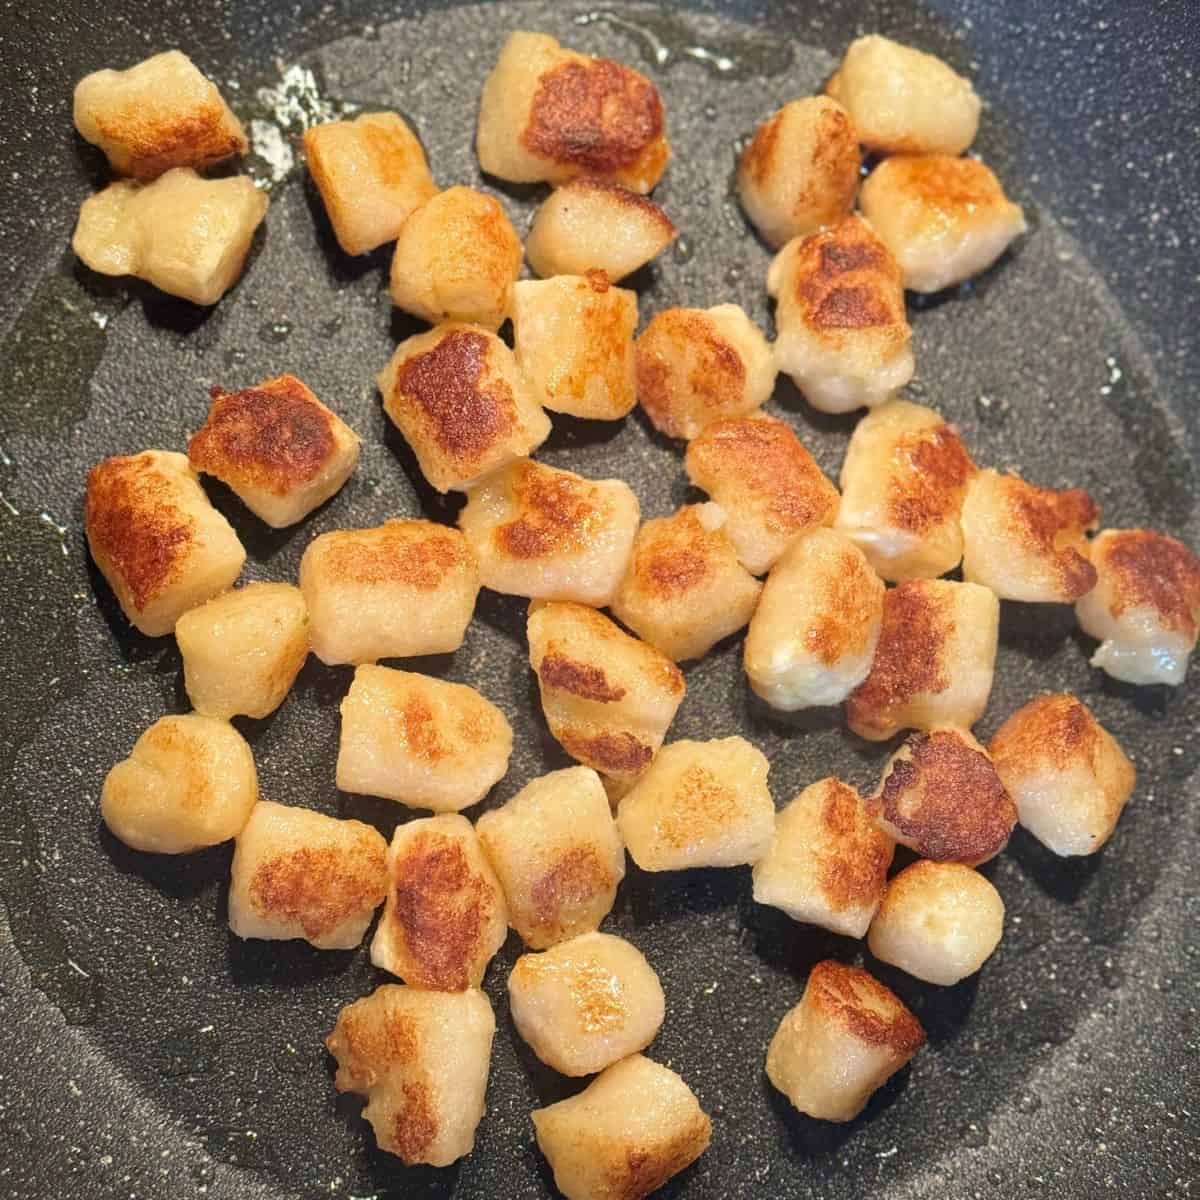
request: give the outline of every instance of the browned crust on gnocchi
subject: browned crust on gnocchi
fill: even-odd
[[[650,219],[661,228],[663,234],[669,241],[677,235],[676,227],[663,208],[648,197],[608,180],[591,176],[583,176],[566,183],[558,192],[568,194],[573,191],[589,191],[603,193],[627,208]]]
[[[613,887],[614,881],[613,875],[592,845],[581,844],[574,846],[556,858],[552,866],[535,880],[530,888],[531,910],[529,915],[530,923],[538,929],[551,932],[565,928],[564,911],[568,913]]]
[[[595,733],[572,727],[560,729],[556,735],[559,742],[571,756],[606,773],[630,774],[639,772],[649,765],[654,755],[654,748],[628,732],[603,732]]]
[[[647,1147],[632,1146],[625,1150],[624,1161],[606,1171],[606,1195],[615,1200],[641,1200],[657,1190],[701,1155],[711,1142],[711,1120],[701,1112],[685,1128],[674,1134],[665,1142]]]
[[[567,473],[550,473],[529,462],[516,466],[511,477],[511,488],[515,507],[521,512],[518,517],[497,527],[492,536],[504,554],[517,559],[533,559],[584,548],[593,528],[604,519],[609,505],[596,503],[597,490],[594,484]]]
[[[883,893],[893,855],[890,839],[861,819],[862,801],[855,788],[834,779],[829,785],[819,817],[821,828],[839,848],[831,853],[818,852],[818,885],[834,912],[873,905]]]
[[[603,703],[619,702],[627,694],[625,688],[611,683],[602,668],[586,663],[581,663],[551,648],[544,655],[538,668],[538,676],[543,686],[568,692],[582,699]]]
[[[925,1044],[926,1034],[921,1024],[893,992],[863,969],[826,959],[815,965],[809,975],[806,994],[820,1011],[840,1024],[859,1041],[888,1050],[907,1059]]]
[[[1064,602],[1072,602],[1093,589],[1097,581],[1097,570],[1076,546],[1058,544],[1062,537],[1078,537],[1086,530],[1095,526],[1101,511],[1087,492],[1081,489],[1058,491],[1039,487],[1012,476],[1005,478],[1005,492],[1016,536],[1054,570],[1061,590],[1060,597]]]
[[[1037,762],[1048,760],[1060,769],[1079,760],[1092,762],[1100,744],[1101,728],[1086,705],[1069,693],[1057,693],[1038,697],[1024,705],[1009,717],[993,736],[988,750],[998,768],[1010,763],[1014,770],[1027,769]]]
[[[1111,606],[1113,616],[1119,616],[1129,608],[1146,607],[1153,611],[1163,627],[1193,640],[1197,637],[1197,623],[1200,618],[1200,560],[1185,544],[1170,536],[1144,529],[1108,532],[1103,547],[1100,568],[1113,579]]]
[[[380,530],[364,531],[372,534],[368,540],[341,535],[327,545],[321,564],[331,578],[354,584],[400,584],[422,591],[435,591],[444,585],[448,575],[465,569],[471,565],[473,555],[463,535],[433,522],[387,522]]]
[[[235,155],[244,154],[249,146],[243,133],[226,125],[226,108],[218,98],[184,115],[164,120],[132,107],[123,107],[116,115],[93,114],[100,140],[118,145],[128,153],[127,174],[141,180],[152,180],[175,166],[185,165],[199,170]]]
[[[873,633],[872,618],[878,602],[877,592],[870,586],[873,573],[863,561],[860,553],[847,550],[840,555],[838,572],[827,575],[828,587],[816,610],[816,616],[806,642],[821,663],[831,666],[847,656],[864,653]]]
[[[894,186],[899,186],[927,207],[949,212],[973,212],[1007,207],[1009,203],[997,178],[987,166],[977,159],[939,155],[894,155],[886,160]]]
[[[889,519],[896,528],[921,534],[956,516],[961,509],[963,488],[976,472],[976,467],[954,426],[944,423],[936,427],[908,432],[899,438],[893,451],[893,461],[905,469],[891,475],[885,504]]]

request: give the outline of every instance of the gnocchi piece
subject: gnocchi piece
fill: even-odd
[[[512,748],[512,729],[501,711],[473,688],[423,675],[372,665],[358,666],[351,687],[341,705],[342,726],[336,770],[336,787],[346,792],[384,797],[412,807],[440,812],[456,812],[478,802],[505,773]]]
[[[372,827],[358,821],[337,819],[317,812],[259,800],[237,838],[228,902],[230,930],[240,938],[276,940],[304,939],[319,949],[352,949],[360,944],[377,907],[384,901],[388,888],[386,840]]]
[[[388,851],[388,890],[384,913],[373,937],[370,951],[372,964],[401,978],[412,986],[443,991],[460,991],[479,986],[488,964],[507,937],[508,917],[503,892],[486,859],[471,823],[459,814],[443,814],[398,825]]]
[[[654,84],[642,74],[612,60],[587,56],[563,48],[554,38],[540,33],[516,32],[510,35],[482,91],[475,147],[483,172],[517,183],[549,182],[556,185],[583,176],[602,178],[640,193],[649,193],[661,178],[670,155],[662,101]]]
[[[878,575],[891,582],[942,575],[958,565],[963,555],[963,533],[959,520],[968,488],[977,470],[956,429],[930,408],[894,398],[868,414],[854,427],[840,474],[842,499],[835,527],[859,546]]]
[[[211,81],[178,49],[154,55],[125,70],[99,70],[81,78],[74,91],[74,124],[83,138],[102,149],[115,173],[150,181],[173,167],[189,167],[199,170],[245,152],[249,145],[243,128]]]
[[[475,989],[450,994],[390,983],[342,1009],[326,1045],[339,1064],[334,1083],[339,1092],[355,1092],[368,1098],[362,1115],[372,1126],[379,1149],[397,1155],[406,1165],[446,1166],[472,1152],[477,1127],[483,1116],[495,1019],[486,995]]]
[[[711,1141],[711,1123],[691,1089],[675,1072],[637,1053],[606,1069],[582,1092],[532,1113],[538,1145],[551,1167],[557,1189],[569,1200],[642,1200],[701,1156]]]
[[[991,859],[1004,848],[1017,821],[1017,810],[984,747],[966,730],[945,726],[910,735],[887,763],[878,791],[867,803],[882,831],[924,858],[937,862],[956,862],[974,866]]]
[[[904,1066],[925,1043],[927,1037],[919,1021],[889,989],[861,968],[826,960],[813,967],[800,1002],[784,1016],[770,1044],[765,1066],[770,1081],[801,1112],[818,1119],[845,1122],[861,1113],[873,1092]]]
[[[896,966],[923,981],[948,987],[977,972],[1000,944],[1006,907],[995,887],[973,868],[957,863],[919,860],[893,877],[867,935],[869,948],[878,960]]]
[[[259,794],[252,751],[240,734],[229,723],[195,713],[162,717],[139,737],[128,757],[112,767],[103,783],[100,812],[111,833],[134,850],[171,854],[185,853],[221,843],[238,835],[249,817]]]
[[[551,426],[507,346],[494,334],[477,326],[449,323],[401,342],[378,381],[386,413],[412,448],[426,480],[438,491],[468,490],[489,473],[533,451],[548,436]]]
[[[409,214],[438,193],[420,142],[401,116],[391,111],[363,113],[352,120],[321,123],[305,130],[303,140],[308,170],[319,193],[340,247],[348,255],[361,255],[397,238]]]
[[[861,211],[899,263],[905,289],[924,293],[937,292],[967,280],[989,268],[1027,227],[1021,208],[1009,200],[994,173],[979,159],[918,155],[892,157],[879,164],[863,184],[860,196]]]
[[[642,870],[653,872],[701,867],[730,867],[757,862],[769,849],[774,831],[775,809],[767,783],[769,764],[764,754],[746,740],[737,736],[703,742],[681,740],[664,747],[626,796],[620,802],[617,823],[631,857]]]
[[[531,667],[537,675],[542,706],[551,733],[569,755],[617,784],[629,784],[645,770],[658,751],[687,689],[682,674],[673,662],[658,650],[626,633],[600,613],[583,605],[535,601],[530,607],[527,629]]]
[[[511,924],[528,946],[538,951],[596,929],[611,909],[625,869],[624,848],[611,813],[609,801],[598,775],[589,768],[578,766],[549,773],[529,783],[502,807],[483,814],[476,823],[477,836],[504,891]]]
[[[862,218],[851,215],[834,227],[788,242],[771,261],[767,278],[768,293],[776,300],[777,339],[774,348],[777,369],[790,376],[812,408],[834,414],[878,405],[911,380],[915,366],[912,348],[912,331],[906,318],[901,271],[891,251]]]
[[[779,908],[795,921],[818,925],[840,935],[863,938],[887,887],[887,872],[894,854],[894,842],[875,825],[862,796],[852,787],[830,776],[804,789],[776,816],[774,835],[767,853],[753,866],[753,896],[757,903]]]
[[[859,186],[861,158],[857,134],[844,107],[824,95],[795,100],[784,105],[759,127],[741,155],[737,170],[737,190],[743,210],[768,245],[777,250],[794,237],[807,235],[843,219],[852,210]]]
[[[584,275],[593,270],[603,271],[614,283],[637,270],[657,256],[678,237],[678,230],[661,207],[645,196],[603,179],[580,177],[554,190],[536,211],[525,244],[525,256],[531,268],[538,276]]]
[[[648,418],[658,431],[670,437],[693,439],[715,420],[745,416],[761,408],[772,395],[777,372],[772,350],[761,332],[737,304],[722,304],[709,309],[671,308],[657,314],[638,338],[636,346],[637,398]]]
[[[826,93],[845,107],[861,142],[872,152],[883,155],[907,153],[958,155],[971,146],[978,128],[981,103],[970,82],[937,57],[875,34],[857,38],[848,48],[838,70],[826,85]]]
[[[1082,631],[1102,642],[1090,662],[1114,678],[1133,684],[1182,685],[1200,630],[1200,559],[1188,546],[1172,537],[1145,529],[1109,530],[1102,531],[1089,545],[1090,560],[1097,573],[1097,586],[1078,600],[1074,609]]]
[[[1060,492],[1032,485],[1016,475],[1002,475],[990,469],[980,472],[970,484],[962,507],[963,579],[992,588],[1000,598],[1029,602],[1072,603],[1096,586],[1097,573],[1089,561],[1086,531],[1097,526],[1100,510],[1086,491],[1075,489]]]
[[[479,566],[471,546],[459,531],[426,520],[390,519],[380,527],[331,531],[312,540],[301,560],[299,582],[311,617],[310,642],[314,653],[327,665],[369,663],[378,659],[449,653],[460,647],[473,613],[480,584]]]
[[[91,469],[88,476],[84,509],[86,534],[93,559],[114,592],[127,619],[144,635],[159,636],[171,633],[181,615],[231,586],[241,573],[246,553],[228,521],[211,505],[186,457],[178,452],[148,450],[132,456],[112,456]]]
[[[884,608],[884,586],[860,550],[837,531],[820,527],[797,538],[772,569],[749,627],[744,649],[744,666],[752,689],[770,705],[784,711],[841,703],[867,678],[879,640]]]
[[[1093,854],[1109,840],[1136,784],[1136,769],[1113,736],[1101,726],[1087,706],[1070,694],[1054,694],[1037,697],[1012,714],[995,734],[988,748],[998,776],[1015,803],[1020,823],[1045,846],[1060,856]]]
[[[992,686],[999,630],[999,601],[993,592],[977,585],[941,580],[912,580],[885,592],[883,624],[869,675],[847,700],[846,715],[849,728],[863,739],[885,741],[903,728],[929,729],[942,723],[970,728],[985,711]]]
[[[72,245],[75,254],[92,270],[108,276],[135,276],[164,292],[202,306],[214,305],[241,275],[255,230],[265,217],[269,199],[245,176],[205,180],[189,168],[175,168],[146,185],[122,179],[86,199],[81,207]]]
[[[290,584],[253,582],[238,590],[231,590],[182,615],[176,624],[175,635],[183,663],[185,688],[194,709],[202,714],[226,720],[238,714],[261,720],[279,707],[289,692],[308,655],[308,611],[301,591]]]
[[[297,523],[339,491],[358,465],[361,443],[359,437],[296,377],[286,374],[232,394],[218,387],[211,388],[212,403],[205,425],[190,439],[188,457],[194,469],[215,476],[232,489],[254,514],[275,529]]]
[[[640,513],[637,496],[622,480],[591,480],[523,458],[492,474],[469,492],[467,503],[459,515],[459,525],[478,560],[483,584],[496,591],[542,599],[568,601],[599,607],[609,603],[629,563]]]
[[[763,586],[741,566],[729,537],[724,533],[725,514],[718,504],[684,505],[673,516],[646,521],[637,534],[628,571],[611,602],[612,613],[636,634],[677,662],[701,657],[717,643],[746,626],[755,610]]]
[[[507,981],[511,1013],[515,1028],[541,1061],[567,1077],[593,1074],[645,1048],[657,1034],[665,1016],[665,998],[656,973],[639,950],[623,938],[590,931],[539,953],[524,954],[515,964]]]
[[[513,289],[513,336],[515,359],[546,409],[588,419],[615,420],[626,416],[637,399],[633,334],[638,320],[636,293],[612,286],[603,271],[594,271],[585,276],[562,275],[548,280],[518,282]]]
[[[399,228],[390,274],[391,301],[399,308],[431,323],[450,321],[470,322],[494,332],[509,315],[514,284],[520,271],[522,252],[520,240],[501,204],[491,196],[467,187],[457,186],[431,196],[415,208]]]
[[[839,494],[788,424],[772,417],[758,416],[715,421],[689,444],[684,462],[690,482],[710,495],[726,514],[725,530],[745,568],[755,575],[766,574],[794,540],[809,530],[834,524],[839,506]]]

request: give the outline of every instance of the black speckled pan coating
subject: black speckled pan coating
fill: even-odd
[[[1200,544],[1195,509],[1198,245],[1195,69],[1200,43],[1192,4],[729,4],[721,17],[627,9],[595,21],[577,4],[418,5],[135,2],[106,6],[69,1],[7,6],[0,22],[0,284],[0,728],[4,796],[0,874],[8,921],[0,919],[0,1195],[18,1197],[546,1196],[552,1189],[526,1114],[573,1089],[534,1061],[507,1020],[504,981],[518,948],[513,937],[487,976],[500,1024],[478,1150],[454,1169],[407,1171],[374,1150],[356,1099],[336,1099],[322,1042],[340,1006],[381,982],[363,952],[322,954],[297,944],[238,943],[223,925],[228,847],[178,860],[132,854],[101,830],[95,803],[105,771],[153,718],[185,707],[175,645],[133,635],[88,560],[78,517],[86,467],[107,453],[182,445],[204,415],[208,385],[240,387],[284,370],[296,372],[365,436],[364,463],[344,492],[298,529],[270,533],[219,487],[211,490],[250,548],[249,578],[289,579],[314,533],[422,510],[450,520],[456,504],[434,498],[381,414],[372,376],[412,325],[387,304],[384,251],[355,262],[341,256],[302,172],[279,183],[244,281],[210,314],[87,274],[64,252],[79,202],[103,175],[98,156],[70,132],[70,89],[80,74],[178,44],[218,79],[242,116],[270,116],[253,91],[296,60],[312,65],[325,98],[401,108],[420,130],[440,183],[476,181],[472,127],[479,86],[506,31],[523,25],[644,66],[663,89],[677,156],[658,195],[685,233],[678,248],[638,278],[643,319],[669,304],[737,301],[768,323],[762,280],[767,259],[729,198],[735,141],[780,102],[812,91],[853,33],[880,29],[938,52],[972,75],[987,103],[978,148],[1026,208],[1032,233],[976,285],[914,306],[919,397],[959,423],[977,458],[1048,484],[1087,486],[1115,524],[1155,523]],[[1074,689],[1137,758],[1141,784],[1111,846],[1091,861],[1057,861],[1021,832],[988,871],[1009,907],[1004,944],[979,977],[944,991],[878,968],[927,1024],[931,1045],[847,1127],[801,1119],[766,1084],[765,1043],[819,957],[862,958],[863,948],[752,905],[747,871],[627,877],[608,927],[635,940],[662,975],[669,1016],[650,1053],[681,1071],[714,1119],[713,1148],[665,1194],[708,1197],[1180,1196],[1200,1179],[1197,1157],[1197,769],[1200,680],[1172,693],[1114,686],[1086,665],[1090,647],[1065,612],[1006,604],[995,692],[982,735],[1036,691]],[[854,741],[831,715],[782,721],[749,699],[734,643],[687,670],[689,693],[672,736],[746,733],[770,755],[777,801],[827,772],[870,786],[887,750]],[[393,825],[401,809],[334,791],[337,708],[349,672],[311,665],[274,718],[247,724],[267,797]],[[464,649],[427,669],[476,684],[506,709],[518,733],[511,770],[490,805],[563,758],[542,727],[524,657],[521,603],[485,594]],[[620,428],[557,420],[546,460],[630,480],[651,516],[687,496],[680,455],[633,416]],[[853,421],[820,417],[782,385],[773,403],[834,473]],[[499,193],[523,224],[537,191]],[[724,73],[681,51],[704,46],[733,63]]]

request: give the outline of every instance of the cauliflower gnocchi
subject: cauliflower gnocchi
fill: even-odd
[[[774,835],[767,853],[753,866],[753,896],[757,903],[779,908],[795,921],[818,925],[840,935],[863,938],[887,887],[887,872],[893,858],[894,842],[876,826],[861,795],[852,787],[830,776],[804,789],[776,816]]]
[[[885,592],[882,629],[870,672],[864,682],[849,696],[845,713],[851,731],[870,740],[885,741],[903,728],[928,729],[943,723],[969,728],[985,712],[993,680],[999,628],[999,601],[993,592],[977,585],[940,580],[913,580]]]
[[[388,852],[388,888],[385,910],[371,943],[371,964],[398,976],[411,986],[444,991],[460,991],[479,986],[487,965],[506,939],[508,916],[503,893],[469,821],[457,814],[444,814],[408,822],[396,828]]]
[[[112,834],[135,850],[180,855],[234,838],[243,828],[258,797],[256,769],[249,745],[229,723],[195,713],[160,718],[139,737],[128,757],[111,768],[103,784],[100,805],[101,815]]]
[[[769,1046],[765,1067],[770,1081],[801,1112],[818,1119],[842,1122],[851,1120],[863,1110],[871,1095],[911,1059],[927,1040],[920,1022],[890,990],[863,969],[827,960],[814,965],[800,1002],[784,1016]]]
[[[963,579],[992,588],[1000,598],[1029,602],[1072,603],[1096,586],[1097,572],[1088,559],[1087,530],[1096,528],[1100,511],[1086,491],[1075,489],[1060,492],[1035,486],[1015,475],[1002,475],[991,469],[979,473],[970,484],[962,509]]]
[[[554,38],[540,33],[515,32],[507,39],[495,67],[483,86],[475,144],[481,169],[510,182],[560,184],[580,176],[601,178],[646,194],[659,182],[670,156],[662,101],[654,84],[642,74],[612,60],[587,56],[563,48]]]
[[[968,866],[952,862],[933,862],[921,860],[902,870],[892,880],[869,930],[868,943],[872,955],[928,983],[950,986],[978,971],[995,950],[1002,936],[1005,908],[998,891],[986,878]]]
[[[339,1092],[355,1092],[368,1098],[362,1116],[372,1125],[379,1148],[400,1158],[407,1165],[446,1166],[472,1151],[477,1127],[484,1114],[495,1018],[486,996],[477,990],[448,993],[392,984],[379,987],[371,995],[343,1007],[326,1045],[339,1064],[334,1083]]]
[[[625,875],[625,853],[603,785],[594,770],[580,766],[552,772],[532,781],[503,806],[482,815],[476,825],[477,835],[506,896],[510,923],[528,946],[538,951],[597,928],[613,906],[619,882]]]
[[[657,1034],[665,1016],[665,999],[657,975],[639,950],[623,938],[590,931],[539,953],[525,954],[514,964],[508,983],[511,1014],[517,1030],[542,1062],[568,1077],[593,1074],[645,1048]]]
[[[838,492],[788,425],[772,417],[757,416],[715,421],[688,445],[685,462],[688,478],[718,504],[726,515],[724,529],[744,566],[754,575],[766,574],[793,541],[809,530],[834,524],[839,506]]]
[[[538,1145],[551,1167],[557,1189],[569,1200],[642,1200],[701,1156],[711,1141],[711,1122],[689,1087],[675,1072],[637,1053],[606,1069],[580,1093],[532,1113]]]
[[[846,108],[860,141],[871,151],[881,155],[912,153],[959,155],[972,144],[978,128],[981,103],[971,84],[937,57],[875,34],[857,38],[848,48],[838,70],[825,87],[828,94]]]
[[[774,348],[777,369],[790,376],[810,405],[823,412],[841,413],[882,403],[913,377],[912,332],[906,318],[900,267],[886,245],[859,216],[850,216],[834,227],[787,243],[772,260],[767,277],[768,292],[776,301],[777,339]]]
[[[431,323],[447,321],[471,322],[494,332],[509,315],[514,284],[518,276],[522,259],[521,243],[505,211],[495,198],[467,187],[457,186],[429,197],[409,214],[399,229],[390,274],[391,299],[397,307]]]
[[[74,91],[74,124],[83,138],[102,149],[116,173],[148,181],[175,167],[202,169],[247,151],[248,142],[243,128],[211,81],[180,50],[170,50],[152,56],[125,70],[99,70],[81,78]]]
[[[924,293],[936,292],[965,281],[989,268],[1027,227],[1021,208],[1008,200],[996,175],[978,159],[932,156],[898,156],[881,162],[864,182],[860,196],[860,210],[895,257],[906,289]]]
[[[1059,856],[1092,854],[1109,840],[1136,784],[1136,770],[1114,737],[1103,728],[1085,704],[1070,694],[1052,694],[1032,700],[1010,716],[993,737],[989,749],[997,774],[1015,803],[1020,823],[1038,840]]]
[[[388,888],[386,840],[372,827],[358,821],[337,819],[317,812],[259,800],[237,838],[228,901],[230,929],[237,937],[274,940],[304,939],[319,949],[351,949],[359,945],[378,906],[384,901]]]
[[[295,524],[339,491],[358,464],[361,439],[315,396],[304,383],[292,375],[284,375],[232,394],[214,386],[207,422],[189,442],[188,456],[193,468],[222,480],[260,518],[275,529]]]
[[[420,141],[397,112],[365,112],[352,120],[329,122],[306,128],[303,139],[306,162],[342,251],[350,255],[361,255],[395,239],[410,214],[437,193]]]
[[[661,207],[645,196],[605,180],[585,177],[570,181],[553,191],[536,211],[525,244],[525,256],[531,268],[538,276],[584,275],[593,270],[603,271],[614,283],[650,262],[677,238],[679,232]]]
[[[633,335],[638,318],[636,293],[612,286],[602,270],[583,276],[564,275],[542,281],[526,280],[514,285],[512,313],[515,359],[546,409],[582,418],[604,420],[621,419],[635,406],[637,391]]]
[[[144,634],[155,637],[171,633],[181,615],[231,586],[241,573],[246,553],[228,521],[211,505],[186,457],[176,452],[148,450],[133,456],[112,456],[91,469],[88,476],[84,509],[86,535],[93,559],[113,591],[127,619]]]
[[[325,664],[362,664],[385,658],[450,653],[460,647],[473,613],[480,584],[479,566],[471,546],[460,532],[430,521],[393,519],[376,528],[336,530],[319,536],[307,547],[301,561],[299,581],[311,618],[310,639],[312,650]]]
[[[1078,600],[1074,609],[1082,631],[1101,642],[1090,662],[1114,678],[1133,684],[1182,685],[1200,630],[1200,558],[1178,539],[1146,529],[1110,530],[1102,531],[1089,545],[1090,560],[1097,573],[1097,586]]]
[[[984,747],[966,730],[946,726],[911,735],[888,761],[877,793],[869,801],[870,810],[884,833],[926,858],[938,862],[956,862],[974,866],[993,857],[1004,848],[1017,821],[1017,810]]]
[[[868,414],[854,427],[840,475],[842,498],[836,526],[861,549],[876,572],[890,582],[942,575],[957,566],[963,555],[963,532],[959,520],[967,490],[977,470],[957,431],[930,408],[894,398]]]
[[[777,372],[772,351],[763,334],[738,305],[724,304],[705,310],[673,307],[657,314],[636,341],[637,398],[646,415],[657,430],[670,437],[693,439],[707,426],[718,419],[745,416],[762,407],[772,394]]]
[[[289,692],[308,655],[308,611],[301,591],[290,584],[253,582],[240,589],[231,590],[182,615],[176,624],[175,635],[183,663],[185,689],[196,712],[226,720],[238,714],[261,720],[279,707]]]
[[[340,791],[390,798],[410,807],[442,812],[456,812],[478,802],[505,773],[512,748],[512,730],[502,712],[471,687],[422,675],[373,665],[358,666],[348,693],[341,705],[342,724],[335,778]]]
[[[774,832],[775,808],[767,783],[769,764],[762,752],[740,736],[702,742],[683,740],[664,747],[619,805],[618,826],[632,858],[641,869],[654,872],[701,867],[729,867],[757,862],[768,851]]]
[[[202,306],[214,305],[241,275],[254,233],[267,212],[268,197],[245,176],[205,180],[189,168],[174,168],[147,185],[121,179],[83,201],[72,243],[73,250],[88,268],[108,276],[134,276],[169,294]]]
[[[723,530],[725,514],[717,504],[686,505],[671,516],[647,521],[637,533],[629,568],[611,603],[613,614],[639,636],[677,662],[704,656],[716,643],[744,627],[754,613],[762,586],[740,565],[732,543]]]
[[[753,691],[774,707],[786,711],[841,703],[867,678],[879,640],[884,608],[884,586],[860,550],[835,530],[819,528],[798,537],[773,567],[750,625],[744,648],[744,667]]]
[[[551,425],[507,346],[491,332],[472,325],[450,323],[401,342],[378,381],[386,413],[411,446],[426,479],[438,491],[468,490],[490,472],[529,454],[549,435]]]
[[[658,750],[687,689],[681,672],[661,651],[629,635],[593,608],[568,603],[536,602],[530,606],[527,630],[531,667],[537,675],[542,706],[551,733],[569,755],[617,784],[632,782],[646,769]]]
[[[790,101],[759,126],[740,158],[737,170],[737,190],[743,210],[768,245],[777,250],[794,237],[805,236],[844,218],[852,210],[859,186],[861,157],[856,132],[844,107],[828,97],[820,96]]]

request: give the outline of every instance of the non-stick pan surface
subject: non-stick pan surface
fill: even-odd
[[[70,128],[70,88],[82,73],[178,44],[218,79],[242,116],[287,125],[289,105],[353,102],[400,108],[418,127],[440,183],[478,181],[471,145],[479,86],[508,30],[529,27],[641,65],[663,89],[676,155],[659,195],[685,233],[677,249],[639,277],[643,318],[671,304],[735,301],[769,325],[762,280],[768,255],[744,225],[729,192],[736,141],[782,101],[813,90],[853,34],[876,29],[934,50],[973,76],[988,103],[978,147],[1026,208],[1032,233],[976,284],[914,306],[919,397],[958,423],[980,462],[1020,468],[1039,483],[1088,487],[1114,524],[1155,524],[1200,545],[1195,509],[1198,242],[1195,77],[1200,31],[1191,5],[729,4],[717,15],[546,3],[475,6],[130,3],[103,7],[62,0],[6,7],[0,20],[3,255],[0,300],[0,721],[3,725],[0,956],[0,1195],[17,1197],[542,1196],[552,1191],[526,1114],[574,1088],[539,1066],[510,1029],[503,982],[519,948],[512,937],[487,976],[500,1027],[476,1153],[451,1170],[406,1170],[374,1149],[354,1098],[336,1099],[322,1042],[340,1006],[379,983],[364,955],[232,939],[223,922],[229,847],[175,860],[134,854],[103,832],[95,806],[104,772],[152,719],[186,707],[175,644],[132,633],[88,560],[79,518],[85,470],[103,455],[180,446],[204,416],[208,386],[241,387],[285,370],[301,375],[365,437],[364,461],[346,490],[296,530],[270,533],[219,487],[210,491],[250,549],[249,578],[289,579],[315,533],[421,511],[452,520],[456,504],[433,496],[382,415],[372,377],[410,325],[386,300],[386,250],[357,262],[341,256],[302,170],[282,177],[244,280],[211,312],[86,274],[65,251],[78,204],[104,172]],[[927,1024],[931,1045],[847,1127],[799,1118],[769,1087],[761,1070],[766,1041],[818,958],[860,959],[865,949],[751,904],[747,871],[627,877],[608,927],[635,940],[662,975],[669,1016],[650,1053],[682,1071],[714,1118],[713,1149],[666,1194],[731,1197],[1186,1196],[1197,1182],[1197,967],[1197,681],[1176,691],[1123,688],[1092,671],[1069,612],[1006,604],[995,692],[982,734],[1039,689],[1080,693],[1137,758],[1141,784],[1112,844],[1094,859],[1058,861],[1019,830],[1005,856],[987,868],[1009,907],[1005,942],[978,979],[941,991],[869,962]],[[783,720],[750,700],[735,641],[686,671],[689,692],[672,737],[746,733],[770,755],[776,800],[830,771],[871,786],[887,750],[852,740],[833,713]],[[255,747],[265,796],[393,826],[399,809],[333,789],[338,705],[349,674],[310,663],[285,706],[268,721],[240,723]],[[525,661],[522,602],[485,593],[464,648],[420,668],[478,685],[504,708],[518,732],[512,768],[488,806],[563,759],[542,726]],[[541,458],[633,484],[648,515],[664,514],[688,495],[679,453],[634,417],[614,427],[560,420]],[[834,473],[854,421],[820,417],[783,385],[772,402]],[[498,193],[520,223],[538,196],[525,188]],[[256,95],[283,75],[294,85],[286,97]],[[313,68],[315,92],[300,86],[294,63]]]

